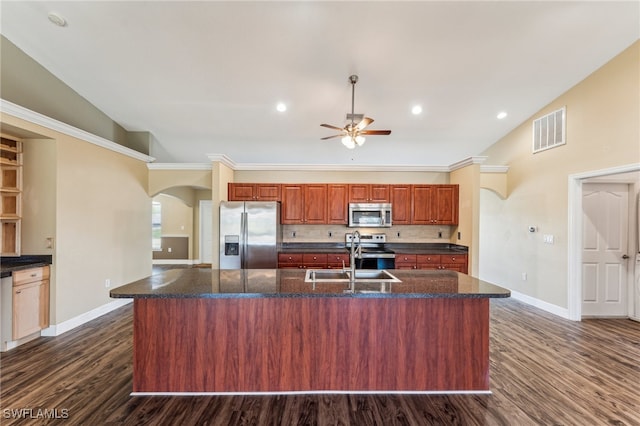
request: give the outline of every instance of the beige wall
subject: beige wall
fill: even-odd
[[[40,193],[48,192],[42,201],[25,193],[25,200],[35,204],[25,205],[27,215],[25,224],[34,227],[25,232],[25,244],[31,253],[41,254],[42,237],[51,233],[51,220],[55,220],[55,233],[51,285],[51,324],[56,325],[114,301],[109,296],[110,288],[105,288],[105,279],[111,279],[111,289],[151,274],[151,201],[147,193],[147,168],[145,163],[3,113],[2,123],[17,129],[24,129],[55,141],[55,150],[51,146],[35,145],[42,141],[27,141],[31,147],[43,148],[35,161],[41,163],[47,161],[54,164],[55,176],[49,180],[48,185],[37,188]],[[39,209],[46,205],[42,228],[39,221],[33,220]],[[54,172],[42,170],[49,177]],[[50,199],[50,194],[55,194],[55,202]],[[49,212],[53,203],[56,212]],[[25,167],[30,162],[26,158]]]
[[[152,199],[161,203],[161,216],[162,236],[183,236],[188,238],[189,242],[189,251],[187,259],[193,259],[193,239],[195,230],[193,225],[194,219],[194,212],[197,208],[192,207],[188,205],[181,199],[169,195],[159,194]]]
[[[449,178],[448,173],[442,172],[410,172],[370,171],[234,171],[232,182],[261,183],[373,183],[419,184],[417,183],[447,184]]]
[[[451,242],[469,247],[469,261],[468,270],[470,275],[474,276],[478,276],[479,242],[480,180],[480,164],[473,164],[451,172],[450,183],[459,185],[459,223],[457,228],[451,237]]]
[[[502,200],[493,192],[482,189],[480,203],[480,244],[479,277],[563,308],[568,306],[568,194],[568,176],[577,173],[610,168],[640,162],[640,41],[636,43],[607,64],[552,102],[483,153],[488,157],[486,164],[508,165],[508,198]],[[566,145],[535,154],[531,153],[532,137],[532,120],[566,105]],[[542,234],[554,235],[554,244],[543,244]],[[529,233],[528,226],[536,226],[539,232]],[[522,280],[522,273],[527,273],[527,281]]]
[[[178,187],[211,188],[212,183],[211,170],[180,170],[152,169],[148,171],[148,181],[149,195],[154,196],[163,191],[169,188]]]

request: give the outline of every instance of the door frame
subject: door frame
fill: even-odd
[[[583,190],[582,185],[586,179],[640,171],[640,163],[627,165],[569,175],[568,180],[568,298],[568,315],[570,320],[578,321],[582,319],[582,238],[583,220],[583,209],[582,202]],[[629,317],[636,319],[640,316],[640,306],[635,306],[635,302],[640,296],[632,278],[628,284],[628,307]],[[639,235],[636,220],[630,220],[629,232],[631,237],[628,242],[628,247],[637,247]],[[634,197],[630,197],[629,203],[637,209],[634,186]],[[634,265],[635,250],[630,253],[629,265]],[[627,274],[633,278],[633,272]]]

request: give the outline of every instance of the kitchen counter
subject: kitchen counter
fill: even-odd
[[[25,256],[13,257],[0,257],[0,278],[3,278],[11,276],[13,272],[25,269],[44,266],[52,264],[52,255],[23,255]]]
[[[357,282],[354,293],[343,293],[348,283],[304,283],[305,270],[257,270],[231,271],[191,268],[168,271],[113,289],[110,295],[115,298],[133,298],[134,308],[133,334],[133,395],[177,395],[344,393],[489,393],[489,299],[509,296],[508,290],[456,272],[448,271],[389,271],[404,282],[369,285]]]
[[[305,270],[293,269],[239,270],[217,270],[198,268],[168,270],[111,290],[110,295],[114,298],[290,298],[313,297],[390,298],[501,298],[510,296],[510,291],[470,276],[449,270],[390,270],[392,274],[402,282],[396,283],[385,283],[384,288],[378,283],[356,283],[356,293],[343,293],[349,287],[349,283],[304,283]]]
[[[384,244],[385,248],[395,251],[396,253],[413,254],[467,254],[469,249],[465,246],[447,243],[390,243],[388,242]],[[343,242],[341,243],[283,243],[278,251],[281,253],[337,253],[348,251]]]

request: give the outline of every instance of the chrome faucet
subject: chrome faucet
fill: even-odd
[[[362,252],[360,241],[361,237],[359,231],[355,230],[352,234],[350,250],[350,281],[352,288],[355,282],[356,268],[356,258],[361,258]]]

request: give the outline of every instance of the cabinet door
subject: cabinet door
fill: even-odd
[[[309,224],[327,224],[327,184],[306,184],[304,190],[304,223]]]
[[[367,203],[369,200],[369,184],[349,184],[349,202],[354,203]]]
[[[228,183],[228,201],[250,201],[254,199],[254,184],[234,183]]]
[[[327,184],[328,212],[328,224],[342,224],[346,225],[348,222],[348,185],[344,184]]]
[[[458,185],[438,185],[434,187],[434,201],[432,205],[432,218],[436,224],[458,224],[458,203],[459,205]]]
[[[431,215],[433,200],[434,187],[430,185],[413,185],[412,190],[412,197],[413,203],[411,224],[431,224],[433,223]]]
[[[411,224],[411,185],[393,185],[390,189],[390,194],[392,206],[392,222],[394,225]]]
[[[369,187],[369,201],[374,203],[378,202],[383,203],[388,203],[390,200],[390,186],[382,184],[371,184]]]
[[[254,192],[257,200],[262,201],[281,201],[280,188],[281,190],[280,184],[256,184]]]
[[[50,314],[49,303],[50,305],[49,288],[50,284],[49,280],[43,280],[40,284],[40,300],[39,315],[40,329],[44,329],[50,326]]]
[[[304,201],[304,186],[297,184],[284,184],[282,187],[281,223],[284,224],[300,224],[304,223],[304,214],[305,210]]]
[[[41,281],[36,281],[28,284],[13,287],[13,322],[12,337],[14,341],[37,332],[41,330],[40,323],[40,313]]]

